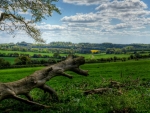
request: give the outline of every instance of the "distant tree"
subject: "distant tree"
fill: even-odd
[[[51,56],[47,55],[43,55],[43,58],[49,58]]]
[[[26,65],[31,63],[31,59],[27,56],[21,56],[15,59],[15,64],[20,65]]]
[[[19,51],[19,47],[18,46],[14,46],[10,49],[13,51]]]
[[[113,48],[107,48],[106,53],[107,54],[114,54],[115,53],[115,49]]]
[[[37,48],[32,48],[31,51],[34,52],[39,52],[39,49]]]
[[[2,11],[1,15],[0,16],[0,30],[2,31],[6,31],[7,33],[14,34],[16,30],[21,30],[25,31],[28,35],[37,41],[41,42],[45,42],[44,41],[41,37],[41,34],[39,29],[37,29],[35,23],[40,22],[41,22],[43,18],[44,20],[46,16],[51,16],[53,11],[55,11],[60,14],[60,12],[58,8],[53,4],[51,3],[53,2],[57,2],[57,0],[0,0],[0,11]],[[28,18],[24,17],[21,14],[24,13],[29,13]]]
[[[119,49],[114,49],[115,54],[121,54],[122,53],[121,49],[117,48]]]
[[[127,52],[125,48],[123,48],[121,49],[122,53],[126,54],[126,52]]]
[[[17,52],[13,53],[13,57],[19,57],[19,53],[15,53]]]
[[[135,58],[141,58],[141,55],[139,53],[135,53]]]
[[[130,58],[131,59],[135,58],[134,57],[131,53]]]
[[[53,54],[53,57],[56,58],[60,58],[60,54],[57,52]]]
[[[33,54],[33,56],[31,57],[36,58],[42,58],[42,55],[40,54]]]
[[[117,58],[118,57],[114,56],[114,62],[116,62]]]
[[[48,61],[43,59],[41,59],[40,62],[40,64],[44,64],[49,62]]]
[[[0,58],[0,67],[7,67],[11,65],[9,62],[2,58]]]
[[[33,64],[40,64],[40,61],[36,59],[32,59],[31,62]]]
[[[47,62],[50,64],[55,63],[57,62],[53,59],[51,58],[47,60],[49,61]]]
[[[0,57],[6,57],[7,56],[6,53],[0,53]]]

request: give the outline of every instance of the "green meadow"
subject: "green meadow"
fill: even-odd
[[[93,59],[108,58],[113,58],[115,56],[119,58],[124,58],[122,57],[128,58],[131,54],[132,53],[124,54],[104,54],[106,53],[92,54],[93,53],[89,54],[81,54],[75,53],[75,55],[80,56],[84,56],[86,60],[87,59]],[[7,54],[11,53],[26,54],[30,54],[28,55],[33,56],[35,54],[39,54],[44,55],[53,56],[53,53],[44,53],[32,52],[28,52],[14,51],[6,51],[0,50],[0,53],[4,53]],[[4,60],[11,62],[9,63],[14,64],[14,62],[16,58],[17,57],[0,57],[1,58],[6,59]],[[35,58],[39,60],[44,59],[49,59],[47,58]],[[66,56],[69,54],[60,54],[60,56]]]
[[[104,53],[92,54],[93,53],[83,54],[76,53],[73,55],[82,56],[86,58],[84,59],[94,59],[109,58],[115,58],[113,57],[122,58],[126,58],[131,57],[129,56],[134,54],[130,52],[129,52],[125,54],[108,54]],[[34,52],[28,52],[14,51],[6,51],[0,50],[0,53],[4,53],[7,54],[12,53],[25,54],[29,54],[31,56],[35,55],[33,54],[47,55],[51,57],[53,56],[53,53],[48,53]],[[14,59],[15,61],[16,57],[0,57],[0,58],[4,58],[5,60],[11,62],[9,63],[14,64]],[[150,54],[147,52],[145,53],[140,53],[140,55],[146,55]],[[60,56],[68,56],[68,54],[60,54]],[[49,59],[47,58],[35,58],[39,60],[44,59]]]
[[[39,113],[78,113],[115,113],[141,113],[150,112],[150,87],[149,89],[150,83],[150,60],[142,60],[126,62],[99,63],[85,64],[80,67],[85,70],[89,70],[89,76],[82,76],[69,71],[67,72],[73,76],[73,79],[69,79],[64,77],[55,77],[46,83],[54,89],[55,89],[58,94],[59,98],[59,103],[50,98],[48,94],[43,92],[39,89],[34,89],[31,93],[35,101],[40,103],[45,104],[50,106],[50,108],[42,109],[37,106],[33,106],[11,99],[7,99],[0,102],[0,112],[19,113],[30,113],[34,112]],[[44,68],[45,67],[33,67],[35,68],[30,68],[8,69],[4,69],[0,70],[0,82],[11,82],[22,78],[31,74],[37,70]],[[102,94],[98,94],[84,95],[84,91],[99,88],[108,88],[112,88],[112,91]],[[110,86],[110,82],[111,80],[119,82],[125,86],[118,88]],[[121,95],[116,93],[119,89],[122,93]]]
[[[113,58],[115,56],[119,58],[121,58],[126,57],[126,58],[130,56],[132,54],[110,54],[101,53],[97,54],[75,54],[79,56],[84,56],[86,60],[87,59],[94,59],[107,58],[111,58],[112,57]]]
[[[1,58],[2,58],[11,63],[12,64],[16,63],[15,62],[16,57],[0,57]],[[30,59],[40,60],[45,59],[43,60],[48,60],[50,58],[32,58]]]
[[[30,54],[28,55],[33,56],[35,54],[47,55],[52,56],[52,53],[46,53],[34,52],[28,52],[16,51],[8,51],[0,50],[0,53],[4,53],[7,54],[12,53],[25,54]]]

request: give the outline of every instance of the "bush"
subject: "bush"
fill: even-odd
[[[21,56],[15,59],[15,65],[24,65],[31,64],[31,58],[30,58],[27,56]]]
[[[12,65],[9,63],[9,62],[2,58],[0,58],[0,67],[8,67]]]

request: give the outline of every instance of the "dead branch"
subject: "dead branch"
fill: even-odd
[[[86,95],[93,94],[103,94],[109,91],[112,91],[112,88],[97,88],[99,89],[95,89],[84,91],[85,96]]]
[[[61,62],[47,67],[41,70],[35,72],[29,76],[26,77],[17,81],[5,83],[0,83],[0,101],[4,99],[11,98],[24,102],[28,104],[31,104],[40,106],[45,107],[49,107],[45,105],[44,105],[34,102],[33,103],[33,99],[30,94],[30,91],[34,89],[35,88],[39,88],[52,95],[56,97],[57,100],[58,98],[56,91],[45,84],[48,81],[52,78],[56,76],[63,76],[67,77],[71,79],[73,77],[70,75],[64,72],[69,70],[81,75],[87,76],[88,75],[88,71],[80,69],[79,66],[84,64],[85,62],[84,57],[80,57],[74,58],[70,56],[66,60]],[[24,95],[29,99],[27,100],[22,98],[17,95]]]
[[[110,81],[110,87],[108,88],[101,88],[95,89],[84,91],[85,96],[86,95],[93,94],[105,94],[107,92],[112,92],[116,94],[121,95],[123,94],[121,87],[125,86],[119,82],[111,80]],[[114,91],[114,89],[115,89],[115,90]]]

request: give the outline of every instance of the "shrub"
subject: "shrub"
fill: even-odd
[[[24,65],[31,64],[31,58],[30,58],[27,56],[21,56],[15,59],[15,64],[18,65]]]

